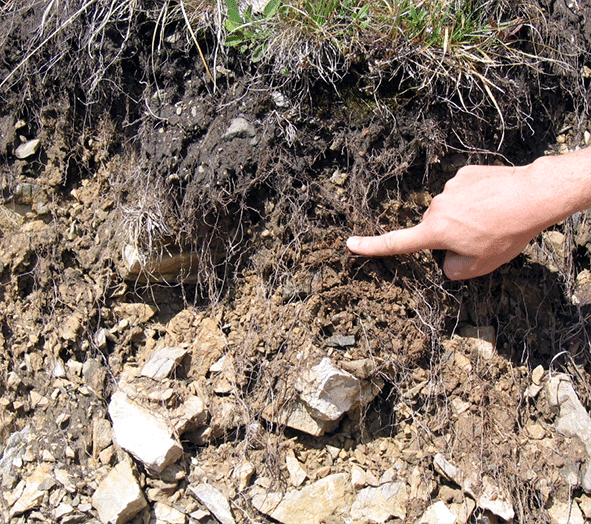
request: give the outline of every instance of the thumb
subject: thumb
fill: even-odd
[[[411,228],[392,231],[378,236],[360,237],[356,236],[352,237],[347,240],[347,247],[354,253],[366,256],[389,256],[399,254],[409,253],[432,247],[431,243],[428,238],[424,235],[424,229],[421,224]]]

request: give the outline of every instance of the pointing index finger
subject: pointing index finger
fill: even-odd
[[[437,246],[428,236],[422,223],[418,225],[410,228],[393,231],[377,236],[361,237],[350,237],[347,242],[347,247],[354,253],[366,256],[373,256],[378,257],[409,253],[426,249],[436,248]]]

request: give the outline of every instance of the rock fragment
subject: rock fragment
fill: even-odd
[[[232,475],[237,482],[239,491],[242,491],[247,488],[255,472],[255,467],[249,461],[244,461],[235,468]]]
[[[218,490],[209,484],[203,483],[197,486],[189,488],[194,495],[215,517],[221,524],[235,524],[235,521],[231,512],[227,498]]]
[[[129,521],[143,509],[147,506],[147,502],[140,488],[131,466],[127,460],[118,464],[102,481],[92,497],[92,504],[99,514],[101,521],[105,524],[123,524]]]
[[[531,378],[533,383],[534,384],[539,386],[542,382],[545,373],[544,369],[542,365],[538,365],[537,367],[532,370]]]
[[[474,469],[468,472],[463,471],[449,462],[440,452],[434,458],[434,465],[436,470],[445,477],[459,485],[465,492],[475,499],[478,507],[488,510],[498,516],[508,521],[512,520],[515,515],[509,492],[501,486],[496,485],[488,476],[479,477]]]
[[[368,487],[361,490],[357,496],[351,508],[351,516],[355,519],[368,519],[373,522],[380,524],[394,517],[404,520],[406,517],[406,505],[408,498],[407,487],[405,483],[401,482],[392,482],[376,487]]]
[[[360,467],[356,465],[353,465],[351,471],[351,482],[353,486],[357,489],[364,488],[367,484],[365,471]]]
[[[427,508],[427,509],[420,519],[417,524],[455,524],[457,520],[456,516],[447,506],[443,501],[438,501]]]
[[[51,466],[46,463],[40,463],[33,472],[27,479],[22,492],[14,504],[10,511],[10,516],[15,517],[21,515],[26,512],[37,507],[42,501],[46,491],[54,485],[55,481],[51,475]]]
[[[333,421],[321,420],[313,416],[307,406],[302,403],[296,403],[292,410],[285,421],[285,424],[290,427],[314,436],[321,436],[328,432],[332,431],[338,425],[338,421]]]
[[[276,107],[282,109],[286,108],[290,105],[287,99],[284,94],[278,91],[272,91],[271,94],[272,99]]]
[[[290,477],[291,482],[294,487],[298,487],[304,482],[307,477],[307,474],[297,459],[293,450],[290,449],[286,451],[285,460],[286,464]]]
[[[550,524],[585,524],[585,519],[577,503],[573,501],[571,503],[555,501],[547,510],[548,515],[550,518]]]
[[[583,306],[587,305],[591,303],[591,271],[585,269],[578,273],[577,275],[571,301],[574,305]]]
[[[320,363],[304,372],[296,381],[295,388],[299,393],[299,401],[292,406],[290,411],[281,415],[281,422],[292,428],[305,432],[314,436],[320,436],[335,428],[341,418],[345,413],[369,402],[379,393],[379,386],[359,379],[350,373],[338,368],[332,364],[329,358],[324,358]],[[265,417],[272,419],[274,415],[264,413]]]
[[[328,476],[300,490],[293,490],[283,495],[279,493],[260,493],[253,496],[252,503],[257,510],[284,524],[320,524],[331,517],[344,518],[350,505],[348,493],[350,483],[346,474],[340,473]]]
[[[590,497],[585,494],[583,494],[575,499],[584,515],[586,519],[591,519],[591,497]]]
[[[544,377],[545,371],[542,365],[539,365],[532,371],[531,376],[532,384],[529,385],[524,392],[524,396],[531,398],[535,398],[542,389],[542,382]]]
[[[558,433],[567,437],[578,437],[586,449],[587,459],[581,470],[581,485],[586,492],[591,492],[591,418],[580,401],[573,387],[570,376],[559,373],[551,377],[546,384],[546,393],[550,407],[558,413],[555,423],[555,428]]]
[[[336,334],[329,337],[326,341],[327,345],[331,347],[347,347],[355,345],[355,336],[351,335],[344,335]]]
[[[141,375],[155,380],[160,381],[168,377],[172,372],[180,363],[188,351],[186,349],[175,347],[165,347],[152,353],[142,368]]]
[[[188,431],[192,431],[206,424],[209,413],[205,404],[198,396],[189,396],[175,411],[175,415],[174,424],[176,432],[180,435]]]
[[[37,153],[40,145],[40,139],[33,139],[25,142],[19,145],[14,152],[15,156],[19,159],[25,159],[32,156]]]
[[[452,513],[456,516],[456,524],[466,524],[469,520],[476,506],[476,504],[472,498],[468,497],[464,497],[463,501],[459,503],[450,503],[448,507]]]
[[[378,393],[373,391],[371,385],[362,382],[351,374],[336,367],[332,364],[329,358],[324,358],[318,365],[305,372],[295,387],[299,392],[301,400],[308,406],[314,417],[321,420],[332,421],[339,420],[342,415],[358,405],[369,401]]]
[[[460,331],[460,335],[467,340],[472,349],[482,358],[485,360],[491,360],[496,353],[495,346],[495,331],[493,326],[465,326]]]
[[[171,506],[162,502],[156,502],[154,505],[154,514],[156,518],[156,524],[186,524],[186,515],[182,512]]]
[[[253,125],[244,118],[242,117],[237,117],[232,120],[227,130],[223,136],[223,138],[227,140],[231,140],[234,138],[254,138],[256,135],[256,131]]]
[[[111,426],[108,420],[104,419],[100,419],[96,418],[93,423],[93,456],[96,458],[106,448],[111,445],[112,440],[111,433]]]
[[[113,424],[113,432],[116,443],[130,453],[148,469],[158,473],[181,457],[183,451],[179,442],[172,438],[171,429],[164,420],[154,415],[128,398],[124,392],[118,391],[113,394],[108,410]]]

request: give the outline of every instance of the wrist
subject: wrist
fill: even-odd
[[[556,156],[544,156],[537,159],[525,168],[531,185],[531,195],[538,197],[533,199],[532,204],[538,206],[539,211],[544,215],[543,228],[548,227],[566,218],[575,213],[591,206],[591,148]]]

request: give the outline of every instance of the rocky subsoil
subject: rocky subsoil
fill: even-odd
[[[446,282],[439,267],[440,253],[421,253],[379,261],[350,256],[343,244],[348,235],[416,224],[447,179],[468,162],[524,163],[541,154],[559,154],[591,144],[591,125],[575,103],[553,93],[552,115],[545,91],[525,130],[514,122],[499,153],[494,107],[486,116],[451,112],[439,101],[377,101],[358,89],[363,82],[346,77],[338,94],[330,84],[276,86],[255,78],[238,56],[229,55],[219,69],[215,90],[198,57],[174,31],[169,33],[155,67],[138,36],[138,50],[115,75],[123,88],[97,93],[98,106],[69,86],[70,76],[52,89],[34,74],[27,89],[47,95],[40,99],[13,90],[0,114],[0,305],[0,513],[7,524],[31,522],[169,524],[276,522],[287,524],[388,523],[582,523],[591,521],[591,437],[588,322],[591,300],[591,215],[582,212],[537,237],[520,257],[491,275],[463,283]],[[18,23],[37,24],[42,10]],[[575,71],[588,84],[588,66]]]

